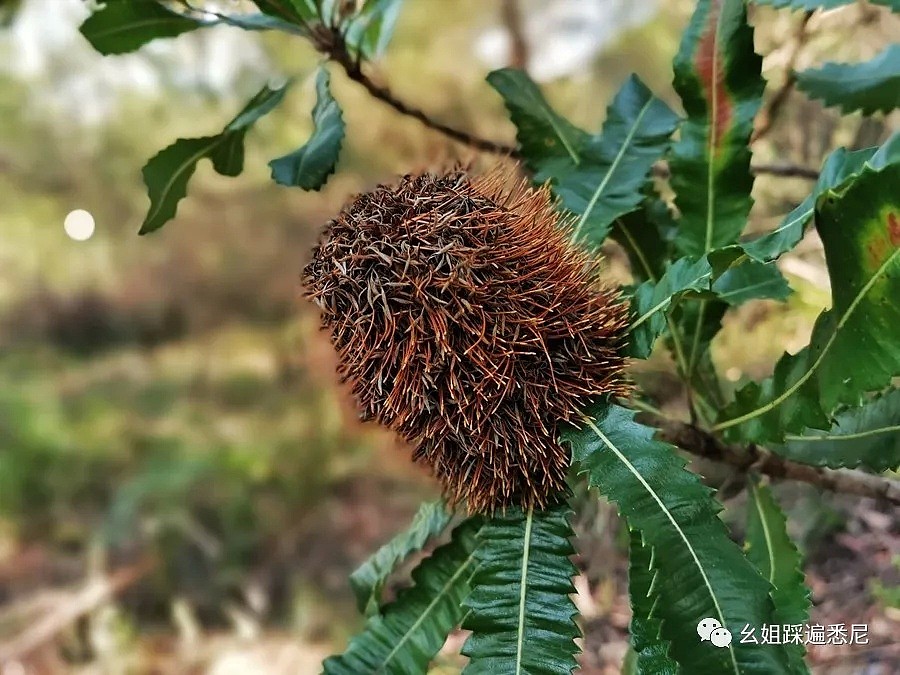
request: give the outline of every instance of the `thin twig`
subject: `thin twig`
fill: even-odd
[[[817,180],[819,176],[819,172],[815,169],[791,164],[763,164],[750,166],[750,171],[755,175],[772,175],[784,177],[794,177],[812,180]],[[671,173],[667,164],[663,162],[659,162],[652,167],[652,175],[657,178],[666,179],[670,177]]]
[[[761,122],[751,137],[751,143],[760,139],[770,131],[795,85],[796,81],[795,66],[797,58],[806,41],[807,36],[806,29],[813,12],[808,10],[802,17],[795,40],[795,45],[790,55],[786,66],[785,81],[773,96],[766,107],[761,111],[758,118]]]
[[[529,60],[529,51],[524,29],[522,13],[519,4],[519,0],[504,0],[502,7],[503,18],[511,43],[509,66],[515,68],[526,71]]]
[[[818,170],[796,165],[766,164],[768,165],[756,165],[751,167],[751,172],[758,176],[764,174],[785,177],[793,177],[811,180],[817,180],[819,176]]]
[[[900,506],[900,481],[853,469],[831,469],[816,467],[789,460],[753,444],[745,447],[727,444],[711,433],[696,426],[677,421],[656,417],[663,439],[692,454],[733,466],[742,472],[755,471],[773,478],[793,480],[807,483],[829,491],[863,496],[884,500]]]
[[[341,35],[331,30],[326,33],[319,30],[314,37],[317,47],[333,61],[342,67],[349,79],[361,85],[375,98],[385,103],[401,114],[416,119],[426,126],[460,143],[481,151],[513,157],[519,157],[518,151],[514,147],[482,138],[464,131],[436,121],[425,112],[399,99],[385,86],[377,84],[362,70],[361,62],[350,54]]]

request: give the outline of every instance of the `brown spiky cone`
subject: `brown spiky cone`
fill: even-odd
[[[304,273],[308,296],[318,305],[339,355],[341,378],[350,382],[363,416],[390,427],[415,446],[414,458],[431,466],[451,502],[465,501],[471,512],[489,512],[508,505],[544,507],[563,495],[570,456],[556,441],[557,424],[573,419],[586,402],[599,395],[627,393],[622,350],[628,313],[617,292],[599,282],[597,260],[569,243],[547,189],[532,189],[499,170],[473,179],[461,170],[442,175],[404,176],[396,186],[383,185],[356,198],[329,224]]]

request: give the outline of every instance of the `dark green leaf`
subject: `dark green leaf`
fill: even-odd
[[[367,59],[377,58],[383,54],[392,36],[395,25],[401,9],[403,0],[366,0],[358,13],[348,20],[346,35],[348,45]]]
[[[629,589],[632,611],[632,617],[629,627],[631,645],[634,652],[634,667],[632,671],[636,675],[676,675],[678,666],[668,655],[670,644],[661,638],[661,621],[655,616],[654,609],[659,597],[653,588],[657,582],[657,572],[653,565],[654,554],[652,547],[645,545],[640,532],[632,529],[630,533],[629,578]]]
[[[772,586],[770,593],[775,607],[774,618],[776,624],[805,625],[809,621],[810,591],[806,586],[799,552],[787,533],[785,517],[768,488],[751,479],[749,483],[748,519],[745,549],[748,558],[759,570]],[[809,673],[804,661],[805,649],[802,644],[789,644],[784,648],[788,651],[791,673]]]
[[[501,69],[491,72],[487,77],[488,83],[500,93],[517,129],[517,140],[524,162],[535,174],[535,181],[541,183],[568,169],[572,165],[580,164],[582,149],[589,139],[589,135],[560,116],[551,108],[538,87],[524,72],[513,69]]]
[[[569,675],[577,665],[575,656],[579,651],[575,641],[581,634],[574,620],[577,611],[570,596],[574,591],[572,577],[576,571],[570,559],[573,552],[570,540],[572,533],[568,520],[569,508],[564,504],[542,511],[511,509],[488,520],[479,535],[478,559],[479,567],[473,582],[473,590],[465,602],[468,612],[462,627],[473,631],[461,651],[471,659],[463,672],[467,675],[504,673],[528,675]]]
[[[804,427],[821,428],[828,424],[827,416],[840,403],[855,404],[862,393],[880,390],[889,385],[892,377],[900,374],[900,343],[896,338],[896,328],[900,323],[900,307],[895,300],[900,292],[900,195],[896,188],[900,181],[900,163],[877,169],[868,164],[861,173],[838,187],[827,190],[819,200],[816,215],[817,228],[822,239],[832,284],[833,308],[819,317],[814,328],[810,346],[794,356],[784,356],[776,366],[774,377],[760,384],[752,383],[737,393],[735,402],[725,410],[715,430],[727,430],[731,437],[759,442],[780,441],[785,433],[800,432]],[[886,154],[880,150],[872,159],[871,164],[880,164]]]
[[[681,125],[681,137],[674,147],[670,162],[671,182],[681,216],[676,244],[683,253],[696,258],[736,241],[745,226],[752,202],[750,195],[753,179],[749,169],[750,163],[749,139],[753,129],[753,119],[760,105],[764,84],[761,74],[761,58],[753,50],[753,30],[746,22],[746,10],[742,0],[700,0],[682,40],[681,47],[674,63],[675,85],[689,118]]]
[[[368,616],[378,612],[382,589],[387,579],[397,565],[411,554],[422,549],[428,540],[440,534],[451,520],[452,516],[443,501],[423,503],[409,527],[383,546],[355,571],[350,575],[350,583],[356,597],[358,608]]]
[[[80,31],[96,50],[103,54],[118,54],[133,51],[156,38],[170,38],[206,25],[171,11],[155,1],[118,0],[108,0],[105,4],[91,15],[80,27]]]
[[[269,162],[273,180],[282,185],[300,187],[305,190],[319,190],[325,183],[328,177],[335,169],[345,132],[345,126],[339,105],[332,96],[329,88],[330,82],[328,71],[322,66],[317,74],[316,83],[317,100],[312,112],[313,132],[306,144],[294,152]]]
[[[503,97],[518,130],[517,139],[525,162],[535,173],[534,181],[540,183],[550,179],[552,188],[564,206],[576,216],[572,240],[588,242],[592,247],[602,243],[615,219],[634,210],[643,198],[641,190],[647,181],[652,164],[666,151],[678,117],[634,75],[625,82],[608,108],[606,120],[600,133],[593,137],[572,125],[553,111],[534,82],[519,70],[503,69],[489,74],[488,81]]]
[[[614,405],[597,405],[589,410],[581,429],[567,428],[560,439],[569,444],[579,472],[588,474],[589,483],[617,505],[622,516],[643,535],[644,543],[660,554],[653,557],[657,575],[655,589],[659,596],[654,613],[662,622],[662,638],[671,642],[670,654],[686,673],[781,673],[786,669],[786,652],[777,645],[744,645],[739,643],[740,629],[746,624],[758,626],[772,622],[773,608],[769,594],[769,586],[728,535],[727,529],[718,517],[719,505],[697,476],[683,469],[685,462],[672,446],[654,439],[654,429],[633,422],[633,412]],[[701,641],[696,629],[701,620],[712,617],[731,632],[734,639],[726,649]]]
[[[801,435],[786,434],[784,446],[770,446],[773,451],[789,459],[812,465],[834,468],[862,466],[874,471],[896,470],[900,465],[900,390],[892,389],[882,396],[876,397],[860,406],[850,408],[836,415],[834,423],[829,430],[805,429]]]
[[[670,256],[671,242],[678,227],[665,202],[655,197],[646,197],[640,208],[615,220],[609,236],[623,247],[630,261],[632,273],[636,280],[657,282],[664,273],[666,264]]]
[[[186,195],[188,182],[196,169],[197,163],[204,158],[210,159],[216,171],[222,175],[235,176],[242,172],[244,155],[243,139],[248,128],[282,101],[288,85],[277,88],[264,87],[218,135],[192,139],[179,139],[149,160],[142,171],[150,200],[150,207],[138,234],[147,234],[158,229],[175,216],[179,201]]]
[[[774,263],[763,263],[750,259],[746,259],[727,270],[713,283],[711,289],[720,299],[730,305],[734,306],[753,299],[766,299],[785,300],[791,292],[790,286]]]
[[[860,109],[865,115],[878,111],[886,113],[900,107],[900,44],[892,44],[869,61],[861,63],[826,63],[822,68],[805,70],[797,73],[797,87],[813,99],[821,99],[827,106],[838,106],[846,114]]]
[[[641,189],[647,181],[652,165],[664,154],[679,118],[633,74],[622,86],[607,110],[607,116],[599,135],[590,138],[583,147],[579,162],[553,177],[553,189],[567,209],[577,216],[571,240],[598,246],[604,241],[611,225],[616,218],[634,210],[643,198]]]
[[[657,338],[664,332],[667,324],[666,314],[672,304],[687,292],[708,290],[712,272],[708,260],[704,257],[695,261],[682,257],[670,266],[658,283],[646,281],[636,289],[632,301],[632,311],[634,318],[630,328],[629,348],[631,355],[640,358],[647,358],[650,354]]]
[[[696,302],[681,302],[672,315],[684,342],[685,362],[693,364],[690,375],[693,403],[700,408],[707,419],[715,419],[724,402],[719,380],[711,354],[710,344],[722,326],[722,320],[728,308],[727,303],[714,298]],[[670,334],[667,339],[671,343],[670,348],[675,350],[676,358],[680,365],[681,358],[678,354],[673,335]]]
[[[400,592],[396,601],[387,606],[382,613],[369,618],[362,633],[352,639],[345,653],[326,659],[323,672],[327,675],[360,675],[366,673],[385,673],[395,675],[426,672],[429,663],[445,642],[447,636],[463,617],[463,601],[471,591],[470,583],[477,564],[476,556],[477,536],[482,520],[476,517],[466,521],[455,529],[450,543],[439,548],[412,572],[413,586]]]

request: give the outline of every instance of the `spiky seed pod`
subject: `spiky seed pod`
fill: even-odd
[[[532,189],[498,172],[474,179],[459,170],[445,175],[405,176],[396,187],[384,185],[358,197],[330,223],[303,274],[309,297],[318,305],[340,358],[339,373],[350,383],[364,419],[376,419],[415,445],[414,458],[430,465],[452,502],[465,501],[470,511],[487,512],[509,505],[545,507],[563,493],[570,455],[555,441],[558,422],[571,420],[588,400],[599,395],[627,393],[622,350],[627,310],[617,292],[599,282],[597,261],[570,244],[546,189]]]

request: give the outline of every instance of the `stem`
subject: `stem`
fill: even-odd
[[[858,495],[887,501],[900,506],[900,481],[853,469],[831,469],[815,467],[786,459],[754,444],[744,447],[726,444],[713,434],[697,426],[655,415],[663,439],[691,454],[733,466],[743,473],[754,471],[778,479],[784,479],[802,482],[833,492]]]
[[[328,55],[330,59],[342,67],[349,79],[361,85],[375,98],[385,103],[401,114],[416,119],[427,127],[439,132],[453,140],[478,150],[495,154],[505,155],[515,158],[520,157],[515,147],[482,138],[436,121],[425,112],[397,98],[387,87],[375,83],[362,69],[361,63],[350,54],[342,37],[332,32],[329,36],[330,42],[317,44],[318,48]]]
[[[751,136],[751,144],[766,135],[772,128],[774,124],[796,83],[796,76],[794,70],[797,58],[808,37],[806,31],[807,25],[814,12],[807,10],[802,18],[798,28],[794,47],[788,59],[786,66],[785,82],[773,96],[766,108],[761,112],[759,117],[762,121]]]

